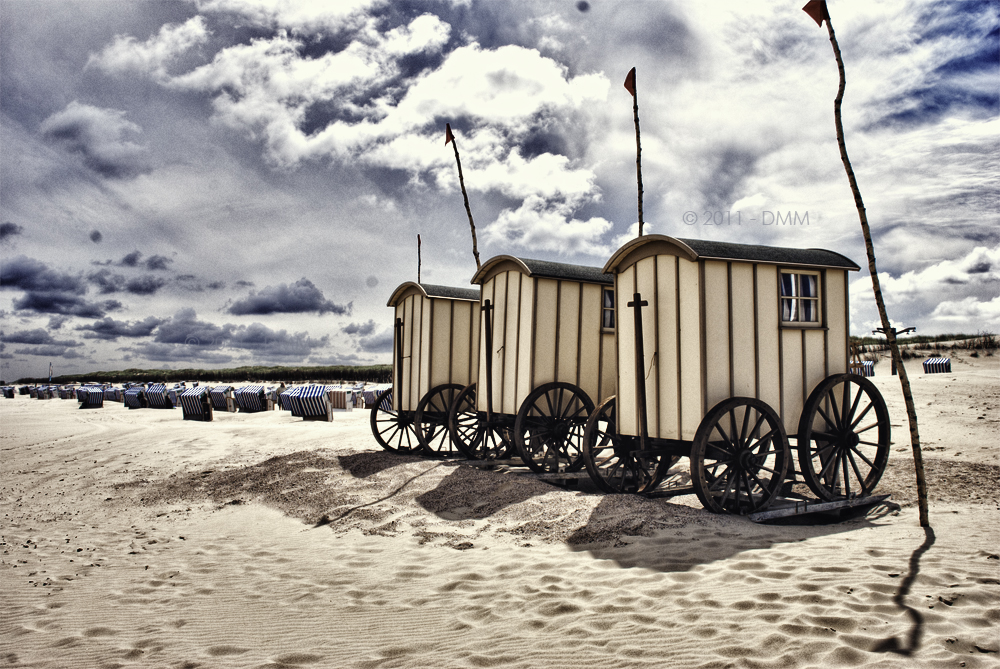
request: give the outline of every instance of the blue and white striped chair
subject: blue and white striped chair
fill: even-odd
[[[144,388],[140,386],[132,386],[125,391],[123,395],[123,399],[125,406],[129,409],[140,409],[147,408],[148,404]]]
[[[366,407],[370,407],[374,405],[377,397],[393,386],[390,384],[378,384],[373,386],[367,386],[362,394],[363,399]]]
[[[8,399],[14,399],[15,395],[15,388],[11,386],[9,387],[3,387],[3,396]]]
[[[279,405],[282,410],[290,411],[294,417],[302,417],[302,412],[301,405],[297,400],[298,395],[302,392],[303,386],[295,386],[286,390],[278,396]]]
[[[266,396],[265,387],[262,385],[250,385],[239,388],[235,391],[235,398],[236,404],[240,412],[252,413],[266,411],[273,407]]]
[[[333,419],[328,391],[326,386],[320,385],[313,385],[303,387],[294,400],[299,404],[302,416],[304,420],[321,420],[332,421]]]
[[[862,361],[858,362],[850,363],[850,371],[864,377],[873,377],[874,373],[875,361]]]
[[[83,409],[90,408],[103,408],[104,398],[104,389],[99,386],[84,386],[78,389],[77,397],[80,402],[79,408]]]
[[[923,362],[924,373],[928,374],[933,373],[951,373],[951,362],[950,358],[929,358]]]
[[[237,408],[234,397],[235,388],[230,385],[221,385],[210,388],[210,396],[214,410],[230,412],[236,412]]]
[[[148,404],[150,408],[167,409],[173,409],[174,407],[169,398],[165,384],[150,384],[146,389],[146,396]]]
[[[194,387],[189,389],[183,390],[179,396],[179,400],[182,410],[184,420],[195,420],[208,422],[213,420],[213,407],[208,388],[204,387]]]

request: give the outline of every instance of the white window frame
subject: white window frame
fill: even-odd
[[[601,323],[601,328],[602,332],[614,332],[616,324],[615,291],[615,287],[602,286]],[[605,306],[609,294],[611,306]],[[610,315],[610,325],[607,325],[608,319]]]
[[[823,327],[822,314],[822,274],[818,271],[791,269],[779,270],[778,293],[780,326],[785,327],[818,328]],[[803,296],[801,277],[810,276],[815,278],[815,295]],[[801,320],[806,310],[802,308],[805,303],[812,303],[815,320]],[[784,276],[793,276],[792,295],[784,295],[785,285]],[[786,313],[786,302],[789,303],[789,309]]]

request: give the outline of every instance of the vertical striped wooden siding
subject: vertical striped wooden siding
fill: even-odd
[[[479,347],[480,307],[477,302],[439,297],[428,297],[413,289],[395,304],[395,318],[402,319],[403,359],[396,360],[396,350],[394,346],[394,370],[402,366],[402,392],[393,392],[394,409],[414,412],[419,402],[430,390],[438,385],[452,383],[464,386],[475,381],[478,365],[477,352]],[[394,373],[393,386],[398,378]]]
[[[492,355],[493,409],[499,413],[514,415],[531,391],[546,383],[558,381],[577,385],[596,403],[613,394],[615,378],[614,334],[601,332],[602,285],[578,281],[530,276],[513,268],[492,275],[482,285],[481,302],[493,304],[493,351],[485,352],[485,336],[481,340],[480,366],[478,372],[478,388],[486,388],[486,355]],[[477,409],[485,412],[487,399],[485,392],[477,394]]]
[[[761,263],[705,259],[691,260],[675,255],[656,254],[617,269],[616,286],[619,428],[623,434],[639,435],[633,309],[627,306],[637,291],[649,305],[643,308],[643,380],[646,391],[648,429],[651,437],[692,440],[702,418],[712,406],[731,396],[759,397],[778,412],[789,434],[794,434],[807,395],[828,375],[848,371],[847,270],[821,268],[822,327],[782,327],[779,313],[778,266]]]

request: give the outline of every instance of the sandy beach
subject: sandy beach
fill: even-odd
[[[180,410],[134,410],[109,402],[102,409],[80,410],[73,401],[0,400],[0,500],[3,516],[0,563],[0,667],[200,667],[999,667],[1000,649],[1000,359],[960,357],[951,374],[923,375],[916,360],[908,363],[918,407],[930,491],[932,532],[918,527],[908,432],[898,383],[882,363],[874,380],[890,404],[895,449],[878,492],[892,494],[892,502],[839,521],[765,525],[704,511],[694,495],[654,499],[596,494],[587,484],[564,490],[526,476],[383,452],[372,437],[366,411],[338,413],[333,423],[304,422],[280,411],[217,415],[214,423],[183,422]]]

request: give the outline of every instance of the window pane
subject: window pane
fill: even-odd
[[[802,321],[807,322],[816,322],[818,319],[818,302],[814,300],[801,300]]]
[[[604,309],[603,312],[602,323],[602,327],[607,328],[614,328],[614,311],[609,309]]]
[[[796,283],[795,279],[796,275],[784,273],[780,275],[780,284],[781,296],[792,296],[796,295],[795,287]]]
[[[603,304],[604,308],[614,308],[614,291],[610,289],[604,289],[603,294]]]
[[[781,300],[782,306],[782,320],[788,322],[797,320],[795,306],[798,300],[784,299]]]
[[[813,275],[804,274],[800,276],[800,281],[801,295],[804,297],[818,297],[817,288],[817,276]]]

